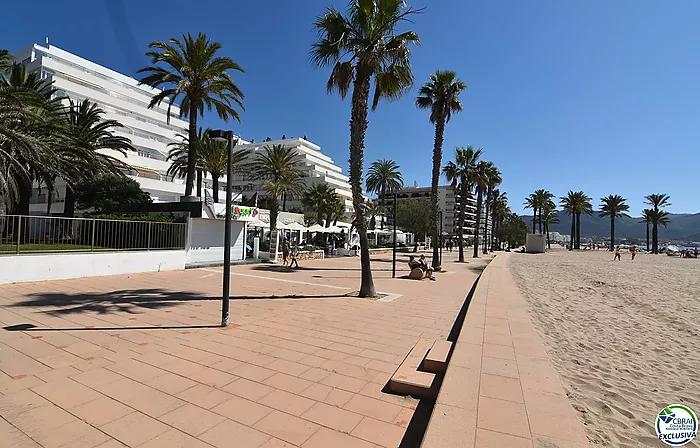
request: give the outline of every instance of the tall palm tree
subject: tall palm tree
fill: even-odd
[[[493,193],[496,188],[502,181],[501,174],[499,170],[491,163],[488,168],[487,177],[488,180],[487,184],[484,219],[484,240],[483,253],[488,254],[488,246],[489,238],[488,223],[493,196]],[[493,222],[491,225],[491,236],[493,233]]]
[[[640,223],[646,223],[646,250],[649,251],[650,249],[650,225],[653,222],[652,217],[653,210],[649,209],[644,209],[642,212],[642,219]]]
[[[501,193],[497,188],[493,192],[493,196],[491,204],[491,217],[492,227],[490,247],[491,246],[491,251],[500,249],[500,244],[496,244],[499,234],[499,227],[502,221],[503,214],[507,206],[507,195],[505,192]]]
[[[435,130],[433,156],[432,183],[431,198],[433,226],[433,233],[436,242],[440,233],[440,224],[437,219],[438,213],[438,189],[442,159],[442,150],[445,126],[450,120],[453,113],[461,112],[463,108],[458,95],[467,88],[466,84],[458,79],[455,71],[437,71],[430,76],[430,80],[420,88],[416,100],[416,107],[424,109],[430,109],[430,122],[435,125]],[[439,246],[434,243],[432,261],[434,269],[439,269],[441,261],[439,257]]]
[[[322,225],[324,216],[326,217],[327,226],[330,225],[331,218],[329,208],[330,210],[331,204],[336,200],[337,195],[332,187],[324,183],[312,184],[303,194],[302,202],[309,210],[316,213],[316,222]]]
[[[594,212],[591,202],[591,198],[586,195],[583,191],[575,192],[576,202],[575,200],[576,208],[576,248],[580,250],[581,230],[581,224],[580,219],[582,214],[592,216]]]
[[[560,198],[560,202],[563,209],[566,214],[572,216],[571,229],[570,244],[569,249],[572,250],[575,248],[576,234],[576,218],[577,200],[577,196],[576,192],[570,190],[566,196]],[[534,223],[533,226],[534,229]]]
[[[287,192],[292,192],[296,194],[302,194],[304,186],[302,177],[302,173],[295,165],[295,161],[296,153],[292,147],[286,147],[279,145],[266,146],[264,152],[258,154],[250,166],[253,176],[257,180],[264,180],[263,187],[271,201],[273,206],[270,211],[270,227],[271,231],[275,231],[279,209],[279,202],[283,194]]]
[[[203,116],[205,108],[209,111],[215,110],[220,118],[227,122],[230,117],[240,122],[239,114],[235,106],[243,110],[243,94],[234,81],[230,72],[243,70],[232,58],[216,55],[223,46],[219,43],[210,41],[205,34],[199,33],[196,38],[189,34],[182,33],[182,38],[173,37],[168,41],[154,41],[149,44],[150,51],[145,54],[152,59],[152,66],[140,69],[137,73],[144,73],[139,82],[162,90],[151,99],[149,109],[159,105],[165,100],[168,104],[168,119],[173,104],[180,99],[180,117],[189,117],[189,141],[185,196],[191,196],[194,187],[197,157],[196,153],[197,131],[197,115]]]
[[[626,199],[619,195],[608,195],[608,196],[601,198],[601,204],[599,212],[599,217],[610,217],[610,232],[611,238],[610,247],[610,251],[614,251],[615,239],[615,218],[620,217],[629,217],[627,211],[629,211],[629,205],[626,204]]]
[[[372,230],[376,229],[376,217],[380,212],[380,208],[376,202],[369,202],[365,204],[365,213],[369,218],[368,229]]]
[[[658,254],[658,228],[659,224],[664,225],[665,228],[670,221],[668,217],[668,212],[663,211],[662,208],[672,205],[670,202],[670,196],[666,194],[652,194],[645,196],[645,203],[650,205],[652,213],[651,213],[650,217],[652,225],[652,251],[654,254]]]
[[[481,220],[483,201],[483,195],[487,192],[489,181],[489,175],[491,162],[479,161],[473,173],[473,177],[471,178],[471,182],[474,186],[477,194],[477,206],[475,223],[474,238],[473,258],[478,258],[479,244],[479,239]]]
[[[472,197],[473,186],[472,180],[479,159],[484,151],[480,148],[476,150],[470,145],[465,148],[456,148],[455,155],[455,161],[449,161],[443,169],[443,173],[451,184],[452,188],[456,189],[459,193],[460,201],[460,207],[458,224],[459,234],[458,242],[459,252],[459,262],[464,262],[464,225],[467,202],[468,198]]]
[[[334,66],[326,87],[329,93],[337,91],[343,100],[352,89],[352,107],[350,125],[350,180],[358,232],[360,240],[362,277],[359,297],[372,297],[376,295],[369,258],[369,247],[364,216],[362,188],[363,184],[364,141],[368,123],[367,119],[371,83],[374,79],[374,92],[371,109],[376,109],[380,99],[398,99],[413,85],[413,75],[410,63],[410,45],[419,43],[418,35],[411,31],[397,33],[397,27],[401,22],[408,21],[416,11],[406,6],[404,0],[365,0],[351,2],[345,16],[333,7],[328,8],[314,23],[319,33],[319,40],[311,46],[311,61],[318,67]]]
[[[377,193],[380,198],[381,213],[386,213],[385,204],[386,194],[394,192],[403,188],[404,182],[401,174],[399,170],[400,166],[395,161],[386,159],[381,159],[372,163],[369,168],[366,179],[366,187],[369,192]],[[384,229],[384,220],[382,215],[381,219],[381,228]]]
[[[538,209],[538,199],[534,193],[533,193],[526,197],[525,200],[524,206],[527,210],[528,208],[533,210],[532,229],[532,233],[534,234],[536,230],[537,215]]]
[[[543,211],[547,208],[553,208],[554,204],[552,200],[555,196],[550,192],[544,189],[539,189],[534,192],[535,198],[539,215],[538,216],[538,221],[539,233],[542,234],[543,230],[543,224],[542,217]]]
[[[558,224],[560,221],[556,213],[556,206],[552,200],[551,202],[551,198],[548,203],[547,201],[541,211],[541,217],[547,242],[547,246],[551,249],[551,243],[549,233],[549,228],[550,224]]]
[[[115,135],[115,131],[124,126],[116,120],[109,120],[102,118],[105,112],[96,104],[86,99],[77,105],[70,101],[68,113],[68,129],[69,141],[58,149],[59,159],[63,166],[62,173],[64,178],[67,182],[63,216],[70,217],[74,216],[75,206],[75,186],[78,181],[104,173],[121,174],[126,165],[115,158],[117,154],[126,157],[128,153],[136,151],[128,138]]]
[[[228,161],[227,142],[225,141],[210,138],[207,130],[198,145],[198,164],[204,173],[208,173],[212,178],[213,199],[217,203],[219,199],[219,179],[227,175]],[[252,152],[250,149],[242,149],[236,150],[234,145],[231,155],[231,160],[234,173],[239,172],[244,165],[244,162]],[[237,141],[233,141],[235,145]]]

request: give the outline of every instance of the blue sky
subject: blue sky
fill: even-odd
[[[461,96],[465,111],[453,117],[446,130],[444,162],[452,156],[455,146],[473,145],[484,148],[485,156],[501,169],[512,208],[520,213],[524,196],[538,188],[547,188],[560,197],[570,189],[586,191],[597,206],[599,197],[615,193],[627,197],[633,214],[638,215],[645,194],[660,192],[671,194],[673,213],[699,213],[697,171],[700,166],[700,42],[700,3],[695,0],[654,1],[650,0],[533,1],[511,0],[408,0],[413,7],[428,6],[410,27],[419,33],[423,44],[412,52],[417,87],[401,100],[382,104],[371,116],[366,142],[366,164],[380,158],[392,158],[400,164],[407,184],[429,185],[433,134],[427,111],[414,108],[416,89],[437,69],[454,69],[470,88]],[[183,32],[204,32],[224,45],[223,53],[236,59],[247,71],[235,77],[247,97],[241,124],[230,125],[246,139],[306,135],[347,172],[350,103],[324,92],[329,71],[312,68],[307,53],[316,36],[311,22],[330,4],[344,10],[347,2],[326,0],[248,2],[172,0],[166,3],[130,0],[99,0],[72,2],[36,0],[29,2],[11,2],[3,7],[5,25],[0,31],[0,47],[15,51],[49,36],[51,44],[131,76],[149,62],[144,55],[148,41],[163,40]],[[203,124],[218,127],[217,119],[210,115]]]

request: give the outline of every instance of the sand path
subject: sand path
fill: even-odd
[[[700,260],[676,259],[662,255],[638,255],[634,262],[624,253],[622,262],[613,262],[610,252],[572,252],[556,250],[545,255],[513,254],[510,267],[521,291],[529,304],[535,325],[542,334],[550,355],[563,380],[571,401],[586,425],[587,435],[593,445],[623,447],[666,446],[656,439],[654,422],[658,411],[668,404],[681,403],[700,413],[700,361],[698,357],[700,346]],[[698,439],[685,446],[700,446]]]

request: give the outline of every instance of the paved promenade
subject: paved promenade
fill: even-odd
[[[476,288],[453,352],[423,443],[422,448],[589,448],[582,423],[577,417],[539,335],[532,324],[526,303],[519,293],[507,265],[510,254],[500,253],[485,270]]]
[[[359,287],[359,259],[345,258],[304,262],[300,271],[268,265],[249,265],[232,267],[231,327],[219,328],[222,270],[217,268],[0,286],[0,447],[197,447],[276,448],[287,447],[322,448],[411,446],[410,435],[405,435],[418,401],[380,391],[419,338],[445,339],[483,261],[466,264],[453,264],[454,255],[446,255],[445,267],[452,272],[438,275],[437,282],[391,279],[390,255],[380,256],[372,262],[377,290],[388,294],[378,301],[345,296]],[[400,258],[400,275],[406,275],[405,258]]]

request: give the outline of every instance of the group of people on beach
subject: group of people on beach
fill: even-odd
[[[617,245],[614,250],[614,261],[621,261],[621,249],[620,245]],[[631,246],[630,246],[629,250],[631,254],[631,260],[634,260],[637,253],[637,248],[635,245]]]
[[[408,265],[411,270],[418,268],[424,273],[425,277],[431,280],[435,281],[437,279],[433,275],[433,270],[428,264],[425,255],[420,256],[419,260],[415,260],[415,256],[411,255],[409,259]]]

